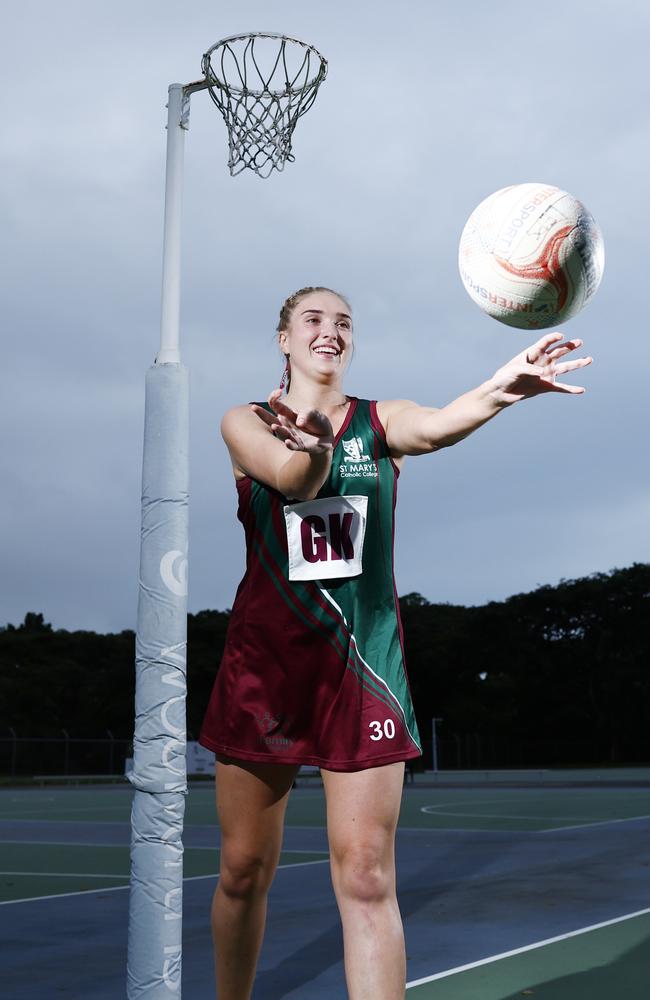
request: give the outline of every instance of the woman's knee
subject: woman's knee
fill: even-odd
[[[262,765],[217,758],[217,806],[221,830],[221,864],[220,891],[231,897],[246,899],[267,891],[273,879],[280,855],[284,817],[289,792],[296,768],[288,765]]]
[[[384,845],[378,846],[366,842],[354,845],[348,845],[345,849],[332,851],[331,856],[332,879],[337,895],[361,902],[378,902],[395,894],[395,871],[392,851],[388,851]]]
[[[221,891],[230,897],[245,900],[267,892],[273,880],[278,859],[269,857],[257,852],[247,852],[236,848],[226,849],[222,845],[219,884]]]

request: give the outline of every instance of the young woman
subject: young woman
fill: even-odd
[[[216,752],[217,806],[221,830],[221,873],[212,907],[218,1000],[246,1000],[250,997],[265,924],[267,894],[278,862],[288,795],[301,763],[320,765],[325,790],[332,879],[343,927],[346,982],[350,1000],[403,1000],[405,984],[404,938],[396,896],[394,846],[406,759],[420,756],[421,748],[404,666],[403,643],[393,572],[393,525],[397,480],[406,455],[425,455],[457,443],[510,405],[541,393],[581,394],[584,389],[555,381],[556,377],[588,365],[592,359],[561,360],[582,344],[548,333],[501,368],[489,380],[439,410],[406,400],[368,401],[344,394],[341,382],[354,350],[351,309],[343,297],[324,287],[296,291],[282,306],[278,331],[289,391],[274,390],[266,403],[233,407],[223,418],[222,433],[230,452],[247,546],[246,570],[233,605],[224,654],[201,733],[200,743]]]

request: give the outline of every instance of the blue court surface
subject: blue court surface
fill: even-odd
[[[408,960],[407,998],[446,1000],[588,1000],[647,1000],[650,995],[650,768],[629,770],[443,773],[418,775],[414,784],[405,787],[397,845],[398,895],[405,926]],[[6,788],[0,791],[2,988],[3,1000],[115,1000],[125,995],[130,789],[122,785],[65,787],[45,785],[39,788]],[[330,881],[323,790],[313,783],[295,788],[290,799],[281,865],[271,892],[267,930],[254,991],[255,1000],[345,998],[341,930]],[[217,872],[219,838],[212,787],[206,784],[191,787],[186,810],[185,849],[183,992],[184,1000],[214,1000],[209,908]]]

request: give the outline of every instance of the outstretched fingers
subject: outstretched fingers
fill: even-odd
[[[555,391],[573,394],[582,394],[585,392],[585,388],[581,386],[576,386],[558,382],[553,382],[550,387]]]
[[[546,354],[547,349],[554,343],[563,339],[562,333],[558,332],[546,334],[533,344],[528,347],[522,354],[528,363],[534,364],[537,360],[543,358]]]
[[[553,372],[557,375],[563,375],[567,373],[587,366],[592,363],[593,359],[589,356],[584,358],[576,359],[570,361],[553,364]]]
[[[591,364],[593,359],[590,357],[587,357],[559,363],[551,363],[548,373],[542,376],[542,380],[548,384],[548,390],[574,394],[581,394],[585,392],[585,387],[572,385],[556,381],[556,376],[566,374],[583,368]]]
[[[567,354],[577,349],[582,346],[583,342],[581,339],[576,339],[567,341],[558,345],[554,348],[545,352],[546,358],[554,360]]]

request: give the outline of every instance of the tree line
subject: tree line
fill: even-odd
[[[539,588],[504,600],[474,607],[431,603],[420,594],[410,593],[400,598],[408,672],[418,723],[430,756],[431,718],[438,718],[439,766],[535,766],[590,763],[638,763],[650,761],[650,694],[648,621],[650,609],[650,564],[636,563],[631,566]],[[11,728],[20,737],[58,736],[63,729],[73,737],[101,737],[108,731],[127,740],[134,731],[134,631],[111,634],[53,629],[41,613],[28,612],[22,624],[0,627],[0,735],[7,736]],[[205,610],[188,616],[188,732],[197,737],[224,646],[230,611]]]

